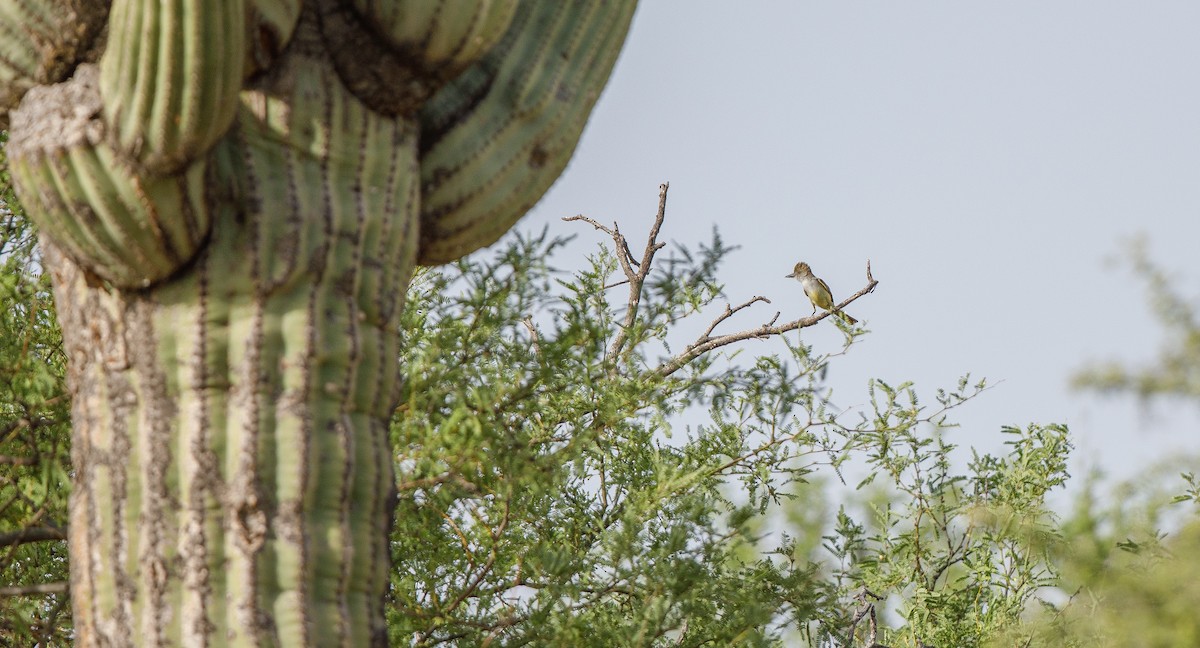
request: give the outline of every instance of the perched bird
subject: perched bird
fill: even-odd
[[[805,293],[813,304],[813,314],[817,307],[830,311],[834,309],[835,303],[827,283],[814,275],[806,262],[800,262],[795,265],[793,272],[785,277],[793,278],[801,282]],[[856,324],[858,320],[839,310],[835,314],[839,316],[848,324]]]

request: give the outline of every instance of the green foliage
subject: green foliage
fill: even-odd
[[[851,427],[823,384],[832,357],[778,337],[786,353],[728,362],[738,347],[698,356],[673,373],[663,371],[696,344],[672,355],[679,339],[721,294],[716,268],[727,251],[718,237],[694,255],[682,248],[652,272],[633,297],[613,296],[621,254],[604,247],[582,271],[569,276],[548,265],[564,240],[521,239],[496,256],[422,274],[413,284],[405,324],[405,395],[392,431],[400,456],[400,502],[392,547],[396,563],[390,620],[394,641],[416,635],[416,646],[567,646],[856,645],[870,633],[899,645],[976,645],[1012,626],[1040,587],[1054,582],[1046,551],[1057,537],[1045,504],[1045,493],[1066,480],[1067,431],[1058,425],[1011,429],[1007,456],[975,455],[963,473],[942,433],[951,426],[946,415],[984,389],[965,380],[928,412],[911,385],[871,384],[873,410]],[[875,499],[860,524],[843,508],[833,521],[826,518],[817,472],[831,477],[865,469]],[[890,630],[864,597],[863,588],[894,600],[902,622]],[[859,609],[876,617],[873,629],[853,617]]]
[[[1035,630],[1035,645],[1074,647],[1111,646],[1142,646],[1151,648],[1200,645],[1200,617],[1195,612],[1200,596],[1200,519],[1170,494],[1175,482],[1164,479],[1172,473],[1157,465],[1132,480],[1110,487],[1100,496],[1101,484],[1094,477],[1077,499],[1074,510],[1061,527],[1065,539],[1054,558],[1062,573],[1057,588],[1066,600],[1055,606],[1046,606],[1031,625]],[[1173,463],[1196,463],[1194,455]]]
[[[985,387],[983,381],[971,386],[965,377],[953,392],[938,392],[938,407],[926,414],[910,384],[894,388],[876,380],[872,386],[873,426],[861,429],[868,474],[859,487],[882,488],[882,496],[866,502],[863,522],[856,522],[843,506],[834,533],[826,538],[826,549],[840,560],[834,572],[844,597],[856,599],[855,616],[848,621],[858,637],[894,646],[977,646],[1013,630],[1040,589],[1056,582],[1050,551],[1058,542],[1058,532],[1046,504],[1046,493],[1067,481],[1066,460],[1070,447],[1066,428],[1054,425],[1004,429],[1010,452],[1000,456],[972,452],[965,473],[960,473],[945,412],[979,394]],[[904,621],[896,628],[876,630],[860,616],[875,613],[873,600],[890,599],[885,607]],[[841,645],[855,645],[847,633]]]
[[[704,373],[697,369],[663,378],[649,349],[664,342],[673,321],[716,296],[715,262],[725,251],[718,239],[697,258],[679,257],[649,279],[637,321],[620,335],[618,310],[610,306],[604,289],[617,262],[605,251],[575,276],[562,276],[546,264],[564,240],[521,239],[492,262],[468,262],[417,277],[409,297],[405,335],[406,394],[393,430],[401,459],[401,495],[393,546],[398,568],[393,584],[392,639],[417,635],[416,645],[713,645],[771,645],[777,618],[807,619],[823,591],[806,561],[771,561],[753,551],[752,514],[810,468],[812,449],[788,418],[810,390],[812,375],[796,376],[775,360]],[[678,435],[666,419],[696,405],[707,407],[711,422]],[[751,496],[735,503],[722,488],[731,479],[742,480]]]
[[[1198,480],[1194,472],[1189,471],[1179,474],[1185,484],[1185,491],[1173,497],[1173,502],[1177,503],[1186,502],[1191,502],[1200,508],[1200,480]]]
[[[60,539],[30,542],[31,538],[59,536],[65,527],[69,484],[69,403],[64,384],[65,360],[47,277],[40,274],[33,232],[12,195],[5,171],[0,180],[0,331],[0,587],[0,646],[67,645],[70,629],[70,608],[65,586],[68,577],[66,546]],[[39,593],[35,586],[51,584],[52,593]]]
[[[1098,478],[1093,477],[1076,500],[1075,510],[1062,526],[1065,541],[1055,560],[1062,572],[1058,588],[1068,600],[1058,606],[1048,606],[1037,619],[1039,645],[1075,647],[1106,646],[1174,647],[1200,645],[1200,615],[1195,614],[1200,597],[1200,486],[1195,475],[1200,456],[1175,456],[1102,493]],[[1077,387],[1104,393],[1131,394],[1143,400],[1166,397],[1194,401],[1200,397],[1200,323],[1194,303],[1181,295],[1172,278],[1153,261],[1143,238],[1132,241],[1127,255],[1135,274],[1147,283],[1152,310],[1164,329],[1167,340],[1156,363],[1136,369],[1114,362],[1081,370],[1073,380]]]
[[[1146,240],[1138,238],[1128,244],[1127,257],[1135,275],[1146,283],[1152,312],[1164,329],[1166,340],[1158,360],[1154,363],[1143,367],[1131,367],[1116,361],[1096,364],[1077,372],[1073,378],[1074,387],[1106,393],[1126,393],[1136,395],[1143,399],[1152,397],[1173,396],[1194,399],[1200,398],[1200,324],[1195,305],[1183,296],[1173,284],[1170,276],[1152,260]]]

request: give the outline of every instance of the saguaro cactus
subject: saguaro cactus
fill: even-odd
[[[566,1],[198,0],[0,0],[0,126],[10,126],[9,157],[21,201],[39,226],[46,266],[52,274],[70,365],[75,480],[69,525],[73,604],[79,646],[358,646],[386,644],[382,610],[394,482],[385,426],[398,398],[397,321],[414,264],[445,262],[494,241],[539,198],[565,166],[629,27],[633,1]]]

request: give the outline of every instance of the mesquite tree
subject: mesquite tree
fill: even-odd
[[[0,125],[10,128],[9,159],[20,199],[37,223],[62,322],[72,396],[74,488],[68,525],[77,645],[223,645],[354,646],[386,643],[381,602],[388,578],[387,537],[395,490],[386,424],[398,397],[398,319],[414,265],[446,262],[494,241],[534,203],[563,169],[621,46],[633,11],[633,1],[507,2],[500,1],[172,0],[0,0]]]

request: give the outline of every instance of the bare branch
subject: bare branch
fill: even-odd
[[[655,220],[650,230],[640,262],[633,257],[626,239],[615,223],[611,229],[587,217],[581,215],[563,218],[564,222],[581,221],[589,223],[596,229],[604,232],[613,238],[616,250],[616,255],[629,285],[629,296],[624,320],[618,333],[610,347],[607,356],[614,359],[623,351],[628,338],[628,332],[636,320],[644,283],[650,272],[654,255],[667,244],[657,241],[664,220],[669,183],[662,183],[659,188],[659,202]]]
[[[69,592],[69,583],[64,581],[29,585],[0,587],[0,597],[29,596],[33,595],[56,594],[63,594]]]
[[[564,217],[560,220],[567,222],[583,221],[591,225],[596,229],[604,232],[612,236],[616,236],[613,230],[588,217],[584,216],[581,214],[576,216]]]
[[[540,336],[531,316],[526,316],[522,321],[522,323],[530,333],[531,339],[531,346],[536,356],[541,357],[542,355],[540,347]]]
[[[878,283],[871,275],[868,260],[868,284],[835,307],[832,311],[823,312],[780,325],[774,325],[780,314],[778,312],[771,321],[756,328],[711,338],[711,331],[722,321],[732,315],[733,310],[728,308],[698,339],[687,347],[682,352],[658,367],[655,372],[660,376],[666,377],[685,366],[696,358],[715,349],[734,343],[749,339],[762,339],[811,326],[874,290]],[[738,307],[740,309],[753,303],[759,299],[768,300],[757,297]]]
[[[397,482],[396,485],[396,490],[401,493],[424,488],[429,488],[446,483],[451,483],[469,493],[473,494],[478,493],[479,489],[477,485],[456,473],[447,472],[436,476]]]
[[[875,606],[869,599],[879,601],[883,598],[863,586],[855,596],[853,600],[859,603],[851,622],[847,635],[846,646],[852,646],[855,633],[858,625],[865,616],[869,619],[869,631],[868,644],[869,648],[888,648],[874,642],[877,636],[877,620]]]
[[[727,303],[725,312],[715,319],[700,337],[699,339],[709,339],[714,329],[720,324],[739,311],[759,301],[770,304],[770,300],[761,296],[755,296],[750,300],[732,308]],[[780,314],[777,311],[776,320]]]
[[[52,526],[30,527],[14,532],[0,533],[0,546],[13,546],[28,543],[66,539],[66,532],[63,528]]]

